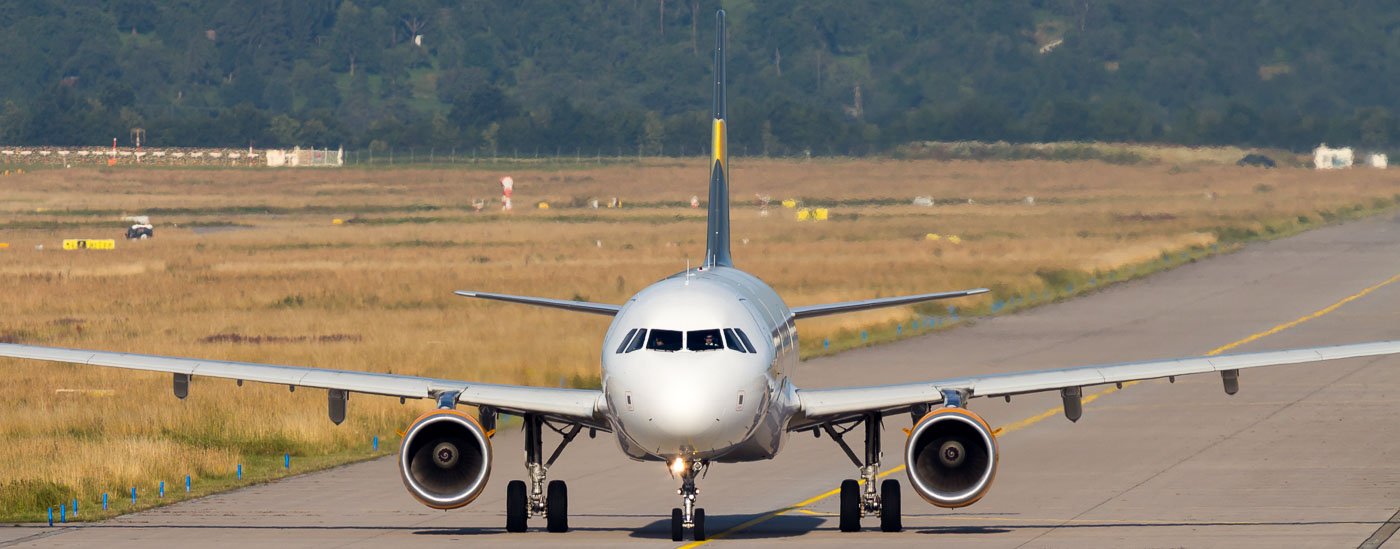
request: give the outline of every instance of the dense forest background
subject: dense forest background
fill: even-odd
[[[143,128],[150,145],[213,146],[430,147],[510,153],[699,154],[706,150],[715,0],[448,1],[444,0],[11,0],[0,5],[0,143],[42,145],[128,144],[132,128]],[[1392,109],[1400,75],[1400,3],[1377,0],[1005,0],[978,2],[920,0],[728,0],[731,145],[738,154],[867,154],[916,140],[1056,141],[1087,140],[1271,146],[1300,150],[1325,142],[1383,149],[1400,142],[1400,123]]]

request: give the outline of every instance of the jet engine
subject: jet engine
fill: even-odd
[[[413,496],[427,506],[439,509],[454,509],[467,505],[482,493],[488,481],[492,460],[491,444],[487,434],[475,419],[454,410],[434,410],[416,419],[405,432],[399,453],[400,474],[406,487]]]
[[[915,424],[906,443],[905,462],[910,484],[921,497],[938,507],[955,508],[970,505],[979,500],[991,486],[995,475],[999,454],[994,436],[986,422],[975,413],[961,408],[946,407],[929,412]]]

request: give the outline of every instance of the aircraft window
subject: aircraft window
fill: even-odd
[[[652,329],[646,341],[646,349],[671,352],[680,350],[682,347],[683,333],[679,331],[668,330]]]
[[[741,329],[735,328],[734,331],[739,337],[745,347],[749,353],[757,353],[751,342],[747,336]]]
[[[632,329],[625,335],[622,342],[616,350],[616,354],[620,354],[624,352],[625,349],[628,345],[633,337],[638,331],[637,329]]]
[[[687,332],[687,349],[691,351],[704,351],[719,350],[723,349],[723,343],[720,330],[716,329],[710,329],[708,330],[696,330]]]
[[[638,329],[636,335],[632,339],[624,352],[629,353],[636,351],[642,348],[646,340],[646,329]]]
[[[733,329],[726,328],[724,330],[724,334],[727,346],[730,349],[735,350],[741,353],[747,353],[743,346],[742,342],[738,338]]]

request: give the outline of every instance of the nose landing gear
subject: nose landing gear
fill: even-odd
[[[672,466],[672,471],[680,474],[682,479],[682,486],[678,489],[678,493],[681,497],[681,507],[672,509],[671,532],[673,541],[678,542],[684,540],[684,530],[690,529],[694,541],[706,541],[705,520],[705,513],[703,508],[696,508],[695,503],[699,491],[695,483],[695,477],[706,465],[701,461],[687,462],[678,458]]]

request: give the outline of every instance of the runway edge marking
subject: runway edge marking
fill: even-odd
[[[8,547],[37,540],[51,536],[84,528],[81,526],[72,526],[68,527],[60,528],[15,539],[7,541],[0,542],[0,547]]]
[[[1278,325],[1270,329],[1227,344],[1208,352],[1205,356],[1214,356],[1234,348],[1280,332],[1331,313],[1348,303],[1364,296],[1376,290],[1400,280],[1400,273],[1382,282],[1366,288],[1327,307],[1289,322]],[[679,546],[678,549],[692,549],[736,534],[775,517],[789,513],[830,497],[839,493],[839,489],[835,489],[792,505],[767,513],[712,536],[705,540]],[[1063,407],[1057,407],[1028,418],[1002,426],[996,430],[998,437],[1027,427],[1063,412]],[[1083,397],[1083,404],[1087,404],[1101,397],[1120,390],[1115,386]],[[1375,534],[1379,535],[1400,517],[1400,511]],[[905,466],[901,465],[879,475],[881,477],[904,470]],[[1122,383],[1123,388],[1144,382],[1140,380]],[[1395,533],[1392,528],[1389,534]]]
[[[1358,546],[1358,549],[1375,549],[1379,548],[1389,540],[1400,528],[1400,511],[1398,511],[1384,523],[1367,539]]]

